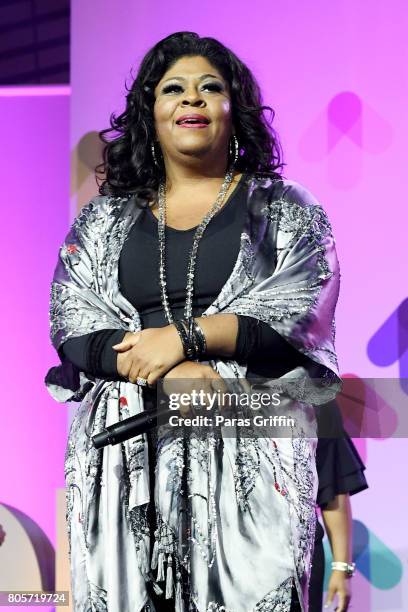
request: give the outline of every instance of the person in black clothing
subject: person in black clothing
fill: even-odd
[[[343,430],[341,416],[337,405],[335,401],[316,408],[320,428],[316,456],[319,485],[317,504],[323,511],[337,495],[345,493],[352,495],[368,488],[363,471],[365,467],[347,433]],[[156,221],[148,208],[130,233],[120,256],[120,280],[123,293],[133,303],[137,304],[145,328],[165,325],[163,312],[158,303],[154,284],[147,281],[154,278]],[[246,183],[244,174],[232,196],[216,216],[203,237],[202,252],[196,290],[197,298],[196,315],[200,314],[216,297],[211,293],[212,283],[222,283],[222,268],[227,275],[236,255],[238,246],[234,237],[241,226],[246,202]],[[253,318],[239,315],[239,326],[235,356],[240,363],[248,362],[247,378],[277,378],[303,362],[299,353],[268,325]],[[126,331],[113,329],[100,331],[67,340],[62,347],[63,354],[80,369],[93,375],[116,379],[120,377],[117,370],[117,353],[111,346],[122,341]],[[178,296],[183,295],[183,278],[182,269],[176,262],[186,260],[193,230],[178,230],[169,228],[169,269],[173,270],[170,294],[173,302],[177,305]],[[324,570],[323,528],[317,520],[309,593],[309,612],[319,612],[322,605]],[[138,285],[132,271],[141,261],[146,273],[145,282]],[[211,250],[219,259],[221,265],[214,270],[205,261],[210,249],[207,245],[207,241],[211,243]],[[156,392],[145,389],[146,407],[156,408]],[[152,489],[154,485],[154,454],[150,451],[150,475]],[[279,355],[279,360],[271,360],[270,355]],[[154,445],[152,441],[148,448],[152,451]],[[181,312],[183,307],[182,300],[178,308]],[[232,246],[225,250],[225,244]],[[151,440],[154,433],[148,433]],[[157,597],[152,590],[152,598]]]
[[[328,520],[329,513],[327,511],[335,507],[340,496],[351,496],[367,489],[368,485],[364,474],[365,466],[352,440],[344,429],[340,410],[335,400],[325,405],[316,407],[318,428],[318,441],[316,453],[316,462],[319,481],[319,486],[316,503],[322,511],[324,522]],[[321,523],[317,520],[315,538],[315,544],[309,588],[309,612],[320,612],[322,608],[325,559],[323,544],[324,530]],[[350,538],[351,534],[341,533],[336,536],[344,540]],[[333,559],[351,562],[351,558],[337,559],[333,554]],[[341,572],[338,576],[343,580],[347,580]],[[347,583],[342,590],[347,591]]]
[[[316,438],[295,442],[299,423],[293,425],[292,438],[279,437],[254,461],[249,447],[262,449],[258,439],[235,446],[226,438],[214,448],[198,449],[182,434],[171,440],[155,440],[155,431],[95,453],[90,437],[108,424],[154,406],[154,386],[159,379],[200,379],[217,387],[226,377],[238,381],[241,373],[278,378],[293,370],[312,383],[300,407],[313,420],[312,398],[330,399],[342,387],[334,344],[334,316],[339,288],[339,267],[330,222],[318,200],[304,187],[279,175],[282,167],[278,138],[264,116],[259,88],[251,72],[231,51],[213,39],[182,31],[166,38],[147,53],[127,98],[127,110],[100,133],[105,145],[100,195],[84,206],[62,246],[53,280],[50,305],[51,337],[62,363],[48,372],[45,383],[57,401],[83,400],[70,429],[65,462],[73,598],[76,611],[91,608],[119,612],[162,610],[205,609],[223,606],[236,612],[254,607],[278,607],[287,612],[306,608],[315,515],[316,474],[312,468]],[[105,134],[112,131],[116,138],[105,140]],[[304,469],[300,480],[297,464]]]
[[[248,175],[244,173],[232,195],[213,219],[202,239],[196,282],[194,314],[198,316],[213,302],[220,287],[228,276],[238,253],[240,233],[243,223],[246,206]],[[155,241],[157,230],[157,221],[150,209],[146,209],[132,228],[121,252],[119,261],[120,281],[122,292],[129,301],[137,307],[144,328],[160,327],[166,325],[163,310],[158,297],[154,271],[157,265],[157,247]],[[297,365],[304,363],[305,358],[268,325],[252,317],[238,315],[238,327],[236,347],[234,356],[239,363],[248,363],[247,378],[279,377]],[[109,379],[122,379],[118,372],[118,353],[112,347],[122,341],[126,333],[122,330],[108,329],[69,339],[62,346],[62,354],[80,369],[92,375]],[[168,227],[168,243],[169,293],[173,309],[181,317],[184,306],[184,291],[185,271],[179,263],[187,260],[192,238],[195,228],[181,230]],[[154,486],[154,432],[149,432],[149,439],[151,491]],[[146,409],[156,409],[156,392],[143,387]],[[151,596],[162,610],[169,609],[170,604],[162,602],[151,588]],[[144,276],[136,276],[133,271],[137,265],[143,267]],[[293,610],[298,610],[297,593],[293,590]],[[209,259],[220,261],[216,268],[209,265]],[[271,360],[269,355],[279,355],[279,359]]]

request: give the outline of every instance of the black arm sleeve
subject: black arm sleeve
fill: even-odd
[[[106,329],[66,340],[60,350],[67,359],[81,370],[96,377],[108,378],[112,379],[123,380],[118,374],[117,369],[117,353],[111,346],[122,341],[126,333],[126,330],[120,329]]]
[[[316,458],[316,463],[319,481],[319,485],[316,503],[323,509],[338,495],[346,493],[352,495],[369,488],[364,473],[365,467],[352,441],[346,432],[344,432],[344,437],[340,438],[326,439],[322,438],[318,439]]]
[[[269,377],[277,377],[281,376],[288,371],[307,362],[307,357],[303,355],[291,345],[277,332],[269,325],[255,318],[242,315],[238,315],[238,331],[236,347],[234,357],[238,363],[247,363],[247,378],[251,375]]]
[[[316,453],[316,465],[319,483],[316,503],[323,509],[338,495],[346,493],[352,495],[369,488],[364,473],[365,467],[352,440],[344,429],[341,413],[337,404],[334,400],[326,405],[316,407],[318,441]]]

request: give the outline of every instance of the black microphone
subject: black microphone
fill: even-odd
[[[179,411],[167,408],[166,409],[145,411],[139,414],[108,426],[101,432],[91,437],[93,443],[95,448],[99,449],[109,445],[114,445],[133,437],[146,432],[151,429],[157,426],[159,417],[167,417]]]

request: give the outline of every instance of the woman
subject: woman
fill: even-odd
[[[364,472],[366,468],[352,440],[344,429],[340,410],[336,402],[332,401],[325,405],[318,406],[316,411],[318,440],[316,452],[316,463],[319,485],[316,503],[321,510],[323,520],[329,539],[333,561],[352,562],[352,519],[350,497],[368,488],[367,481]],[[318,520],[316,524],[315,543],[309,589],[309,612],[320,612],[322,608],[325,557],[323,546],[324,529]],[[330,604],[335,594],[338,598],[338,611],[346,610],[351,597],[348,569],[344,565],[332,570],[328,583],[326,603]]]
[[[63,363],[49,371],[45,384],[58,401],[82,400],[70,430],[65,463],[72,584],[75,611],[93,609],[126,612],[150,609],[203,610],[307,610],[307,593],[316,517],[314,507],[317,490],[315,463],[316,437],[305,436],[304,427],[315,429],[312,404],[330,401],[341,388],[334,345],[334,315],[339,285],[339,270],[330,224],[322,207],[306,189],[279,176],[281,165],[277,137],[264,117],[259,87],[247,67],[218,41],[182,31],[166,38],[147,53],[127,97],[126,111],[111,123],[117,138],[106,142],[102,193],[83,208],[61,248],[51,290],[51,339]],[[200,380],[213,392],[226,380],[243,381],[254,346],[276,364],[279,379],[296,382],[291,397],[282,393],[281,413],[299,412],[289,437],[267,439],[246,435],[236,426],[235,437],[222,434],[203,438],[179,435],[156,439],[143,435],[97,452],[90,438],[110,424],[143,411],[151,401],[157,381]],[[279,362],[282,347],[298,357],[298,365],[290,370]]]

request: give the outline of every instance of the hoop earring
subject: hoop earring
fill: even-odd
[[[238,140],[235,134],[233,136],[234,150],[230,141],[229,150],[230,157],[234,156],[233,163],[232,161],[233,166],[235,166],[239,156],[239,145]]]
[[[154,141],[151,145],[152,156],[155,164],[157,166],[159,166],[155,152],[155,148]]]

